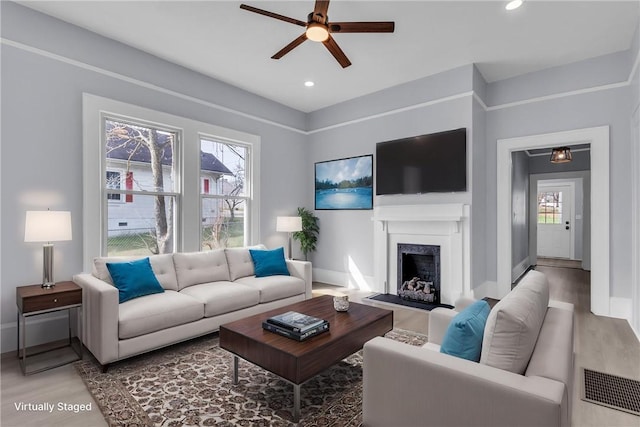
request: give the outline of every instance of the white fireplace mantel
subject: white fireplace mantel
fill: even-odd
[[[379,206],[375,207],[373,221],[453,221],[457,222],[462,221],[465,216],[464,209],[466,205],[460,204],[436,204],[432,205],[405,205]]]
[[[453,304],[458,297],[470,294],[470,260],[469,205],[459,204],[425,204],[421,205],[408,205],[376,206],[372,220],[375,224],[374,239],[374,285],[378,292],[395,294],[397,290],[397,247],[398,243],[437,245],[441,247],[441,298],[443,303]]]

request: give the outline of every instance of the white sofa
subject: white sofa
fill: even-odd
[[[514,289],[493,308],[487,319],[483,337],[480,361],[476,362],[441,353],[440,346],[451,319],[474,300],[461,299],[453,310],[438,308],[430,312],[428,342],[422,348],[379,337],[372,340],[364,345],[363,400],[363,421],[365,426],[537,426],[570,426],[574,362],[574,316],[572,304],[549,300],[547,279],[541,272],[530,271]]]
[[[201,252],[154,255],[149,257],[152,270],[165,292],[143,296],[119,304],[119,290],[113,284],[105,263],[137,259],[143,257],[101,257],[95,259],[92,273],[84,273],[73,276],[73,281],[83,288],[83,343],[103,366],[105,371],[110,363],[149,351],[216,331],[221,324],[311,298],[312,283],[310,262],[287,260],[286,263],[290,276],[280,275],[256,278],[254,274],[254,265],[248,248],[232,248]]]

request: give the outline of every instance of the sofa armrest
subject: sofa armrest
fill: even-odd
[[[568,425],[567,408],[568,403],[564,397],[565,386],[560,382],[536,376],[527,377],[437,352],[378,337],[365,344],[363,367],[363,422],[365,426],[412,426],[421,425],[454,426],[482,425],[499,426],[553,426]]]
[[[101,364],[105,365],[118,359],[119,352],[118,337],[119,296],[117,288],[87,273],[74,275],[73,281],[83,289],[82,330],[82,341]]]
[[[305,299],[309,299],[312,298],[312,266],[311,262],[306,261],[294,260],[285,260],[289,271],[292,276],[297,277],[305,281]]]
[[[441,307],[437,307],[429,312],[428,337],[428,342],[440,345],[442,344],[442,340],[451,321],[458,313],[458,311]]]

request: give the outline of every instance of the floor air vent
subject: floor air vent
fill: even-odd
[[[640,381],[582,368],[583,387],[582,388],[582,400],[640,416]]]

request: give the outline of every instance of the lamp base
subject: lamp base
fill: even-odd
[[[42,288],[51,288],[55,286],[55,282],[53,278],[53,244],[48,244],[43,245],[43,273]]]

